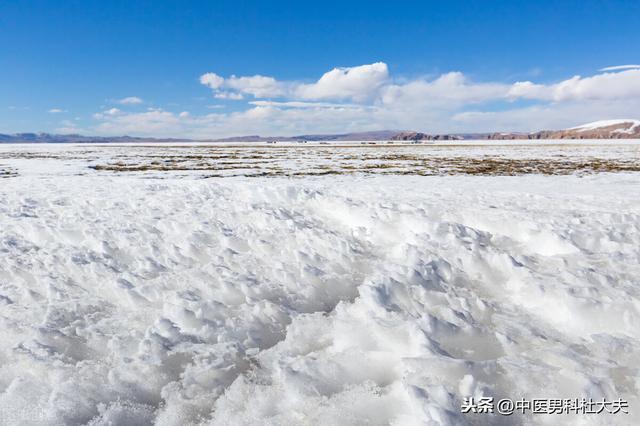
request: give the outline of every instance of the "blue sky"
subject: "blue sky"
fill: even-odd
[[[36,131],[114,135],[217,137],[239,134],[285,134],[371,130],[387,128],[439,132],[537,129],[564,127],[598,119],[640,117],[640,68],[602,69],[640,63],[640,1],[558,1],[275,2],[61,1],[0,2],[0,133]]]

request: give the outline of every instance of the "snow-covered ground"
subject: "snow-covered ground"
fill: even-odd
[[[109,424],[207,425],[492,424],[639,424],[640,411],[640,173],[497,176],[470,175],[420,176],[361,173],[314,177],[238,177],[207,179],[192,171],[112,172],[87,167],[121,161],[146,161],[143,147],[0,146],[0,203],[0,425]],[[464,396],[504,398],[626,398],[630,414],[497,415],[460,413]],[[489,152],[470,145],[453,149],[446,157],[469,158],[479,155],[513,159],[589,158],[629,161],[638,159],[638,144],[513,148],[489,144]],[[320,156],[283,156],[279,161],[291,170],[303,170]],[[424,158],[440,154],[423,150]]]
[[[484,141],[426,142],[419,144],[400,142],[341,142],[298,144],[294,143],[163,144],[93,145],[89,144],[31,145],[0,145],[0,173],[4,164],[19,170],[22,175],[94,175],[98,172],[109,177],[116,172],[129,172],[141,177],[169,177],[292,176],[363,174],[405,174],[428,175],[464,174],[487,175],[513,175],[533,173],[552,174],[590,173],[596,171],[640,171],[640,140],[608,141],[546,141]]]

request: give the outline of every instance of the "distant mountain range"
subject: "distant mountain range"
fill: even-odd
[[[163,138],[151,138],[123,136],[110,137],[94,136],[86,136],[75,134],[59,134],[37,133],[19,133],[17,134],[0,134],[0,143],[108,143],[131,142],[176,142],[189,141],[189,139]]]
[[[215,140],[218,142],[241,142],[246,141],[250,142],[269,141],[342,141],[371,141],[390,140],[394,137],[405,132],[394,130],[382,130],[380,131],[361,132],[338,134],[320,134],[302,135],[287,137],[278,136],[276,137],[264,137],[255,135],[251,136],[239,136]]]
[[[256,135],[242,136],[219,139],[200,140],[173,138],[150,138],[125,136],[109,137],[76,135],[78,134],[62,135],[39,133],[0,134],[0,143],[128,143],[135,142],[139,143],[150,142],[261,142],[280,141],[284,142],[301,141],[380,141],[384,140],[405,141],[432,140],[532,140],[555,139],[640,139],[640,120],[628,119],[598,121],[562,130],[548,130],[529,133],[508,132],[480,133],[431,134],[423,132],[387,130],[355,133],[302,135],[287,137],[265,137]]]
[[[548,130],[529,133],[508,132],[490,133],[448,134],[429,134],[418,132],[401,132],[390,139],[395,140],[513,140],[533,140],[556,139],[640,139],[640,121],[631,119],[622,119],[620,120],[608,120],[598,121],[567,129],[561,130]]]

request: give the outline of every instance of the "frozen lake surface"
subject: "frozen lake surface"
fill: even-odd
[[[640,424],[640,172],[639,142],[503,143],[440,145],[271,145],[180,146],[0,145],[0,424],[38,425],[77,424],[239,425],[434,424]],[[574,415],[461,414],[462,398],[623,398],[629,402],[629,414]]]

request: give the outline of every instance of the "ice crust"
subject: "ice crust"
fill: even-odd
[[[335,425],[513,424],[518,423],[557,424],[558,416],[508,417],[460,414],[462,396],[628,399],[630,415],[563,417],[574,424],[638,424],[640,407],[640,175],[480,177],[382,177],[178,179],[157,180],[123,176],[41,176],[25,173],[0,182],[0,425],[90,424]]]

